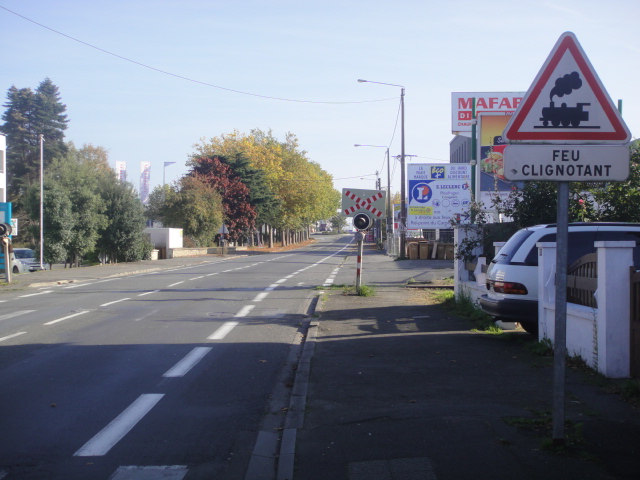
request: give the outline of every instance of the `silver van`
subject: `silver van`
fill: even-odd
[[[23,263],[28,266],[28,271],[32,272],[46,269],[45,266],[41,267],[39,259],[40,258],[36,258],[36,254],[33,249],[25,248],[14,248],[13,250],[16,260]]]
[[[536,334],[538,330],[538,252],[536,242],[556,242],[556,224],[546,224],[524,228],[516,232],[505,244],[491,262],[487,270],[486,293],[479,298],[480,308],[496,320],[519,323],[527,332]],[[634,265],[640,269],[640,223],[570,223],[568,229],[568,265],[584,255],[595,252],[594,241],[635,241],[634,258]]]

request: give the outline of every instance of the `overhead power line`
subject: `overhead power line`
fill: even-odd
[[[190,78],[151,66],[101,48],[61,32],[0,5],[0,9],[4,10],[27,21],[61,36],[106,54],[147,69],[166,75],[193,83],[222,90],[238,94],[272,100],[298,103],[319,104],[358,104],[379,102],[393,100],[398,97],[359,101],[320,101],[293,99],[271,96],[243,91],[225,87]]]

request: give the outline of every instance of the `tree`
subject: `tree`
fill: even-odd
[[[342,214],[338,212],[334,216],[330,218],[329,223],[330,221],[332,231],[340,233],[347,225],[347,217]]]
[[[264,170],[254,168],[241,152],[230,157],[218,157],[220,161],[230,166],[234,172],[247,187],[249,191],[249,202],[256,212],[255,228],[261,225],[272,225],[276,223],[280,215],[282,202],[278,199],[269,187]]]
[[[104,160],[90,154],[96,150],[90,145],[77,150],[71,142],[66,155],[54,159],[45,172],[45,189],[50,193],[44,197],[46,203],[48,197],[53,206],[48,208],[45,203],[44,218],[45,250],[51,244],[57,244],[55,256],[64,254],[64,259],[70,263],[79,265],[83,258],[94,252],[102,229],[106,228],[108,220],[105,203],[101,195],[101,187],[109,182],[115,182],[115,174]],[[29,190],[28,213],[32,222],[32,229],[38,228],[39,220],[39,210],[37,186],[33,185]],[[55,234],[48,237],[50,227]],[[52,261],[59,261],[58,257]],[[62,220],[56,216],[61,216]]]
[[[513,189],[507,199],[499,201],[499,210],[514,221],[519,228],[540,224],[553,223],[557,222],[557,183],[549,181],[526,181],[521,189]],[[569,211],[569,222],[585,222],[597,220],[598,216],[594,202],[594,198],[589,189],[589,185],[581,182],[570,182]]]
[[[61,103],[58,88],[47,78],[40,83],[35,93],[29,88],[18,89],[14,86],[10,87],[7,94],[7,102],[3,105],[6,109],[2,117],[5,123],[0,127],[0,131],[7,136],[7,156],[6,160],[8,196],[10,200],[16,203],[17,207],[21,208],[19,199],[29,186],[38,180],[40,164],[40,134],[44,136],[44,156],[45,167],[56,157],[65,155],[68,151],[64,141],[64,131],[67,127],[68,119],[65,113],[67,107]]]
[[[44,226],[43,231],[44,243],[43,260],[50,265],[66,261],[69,258],[66,247],[70,243],[75,223],[73,207],[65,189],[58,182],[46,182],[44,186],[43,197]],[[28,211],[32,217],[38,215],[40,206],[39,189],[34,186],[28,190],[26,205]],[[39,238],[39,223],[31,223],[27,228],[32,239]],[[38,242],[33,242],[35,247]]]
[[[207,180],[195,175],[184,176],[174,187],[165,186],[156,188],[151,196],[151,203],[154,209],[154,216],[167,227],[184,228],[184,235],[190,238],[196,246],[204,247],[213,245],[215,237],[223,221],[223,209],[221,196]]]
[[[37,145],[37,139],[34,135],[35,111],[36,105],[34,92],[29,88],[18,89],[12,85],[7,94],[7,102],[3,106],[7,108],[2,118],[5,122],[0,129],[7,138],[6,164],[7,176],[8,198],[15,197],[20,188],[19,180],[25,178],[31,171],[30,166],[34,165],[36,161],[35,157]]]
[[[640,210],[637,205],[640,205],[640,141],[636,140],[631,146],[630,169],[630,174],[628,180],[621,182],[611,182],[602,187],[593,190],[593,194],[596,201],[599,206],[599,220],[606,221],[615,221],[640,222]]]
[[[250,193],[248,188],[242,181],[241,177],[231,167],[228,160],[222,161],[218,156],[208,157],[193,157],[190,161],[191,170],[188,175],[196,177],[210,186],[221,195],[224,221],[229,231],[229,239],[236,242],[255,228],[256,210],[250,203]]]
[[[211,157],[216,155],[222,158],[232,158],[239,153],[247,158],[251,166],[263,171],[266,183],[273,194],[281,203],[281,208],[273,223],[281,230],[291,230],[307,232],[308,225],[318,220],[326,219],[333,215],[335,204],[334,200],[341,194],[333,189],[332,177],[316,163],[309,160],[305,151],[300,150],[298,140],[294,134],[287,133],[284,142],[275,138],[271,131],[265,132],[254,128],[249,136],[235,131],[231,134],[210,139],[195,146],[199,155]]]
[[[64,132],[67,128],[68,118],[66,114],[66,106],[62,103],[58,87],[47,77],[39,85],[36,90],[35,96],[36,104],[36,125],[44,136],[44,158],[48,160],[58,157],[67,153],[67,146],[64,141]]]
[[[97,242],[97,247],[111,262],[130,261],[136,261],[149,258],[152,247],[150,241],[144,231],[146,224],[146,219],[144,213],[144,207],[130,183],[118,182],[114,173],[111,178],[107,177],[101,186],[101,196],[105,206],[105,214],[107,218],[107,225],[99,231],[100,236]]]

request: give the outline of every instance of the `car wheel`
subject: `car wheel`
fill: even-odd
[[[19,272],[19,270],[17,266],[14,266],[13,268],[13,272],[14,274],[18,274]]]
[[[538,334],[538,326],[537,322],[535,323],[519,323],[520,325],[526,332],[537,336]]]

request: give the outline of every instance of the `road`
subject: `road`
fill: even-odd
[[[215,257],[205,263],[168,270],[1,293],[0,300],[0,479],[105,479],[118,480],[152,479],[246,479],[275,472],[275,466],[261,450],[275,450],[274,433],[282,428],[311,305],[319,286],[327,282],[352,283],[353,279],[338,280],[346,255],[353,254],[352,236],[318,238],[319,242],[303,250],[223,259]]]

